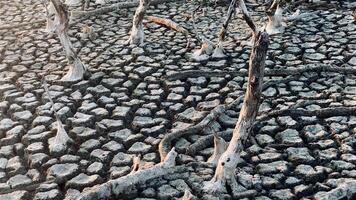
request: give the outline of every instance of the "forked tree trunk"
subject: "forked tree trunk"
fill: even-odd
[[[283,9],[282,9],[280,4],[280,0],[274,0],[271,6],[267,11],[268,20],[269,20],[266,27],[266,32],[269,34],[276,34],[284,32],[284,28],[282,24],[283,20]]]
[[[144,36],[143,23],[142,23],[145,14],[150,2],[150,0],[140,0],[140,2],[138,7],[136,10],[133,20],[133,25],[131,30],[130,37],[128,41],[128,43],[137,45],[142,46],[144,41]]]
[[[68,30],[69,20],[67,9],[63,3],[59,0],[50,0],[53,5],[55,9],[56,14],[55,15],[54,25],[55,27],[55,31],[58,36],[63,47],[70,66],[68,73],[60,80],[65,81],[76,81],[80,80],[84,78],[85,73],[87,73],[87,69],[81,61],[80,59],[75,52],[72,46],[72,44],[67,33]]]
[[[220,158],[213,178],[211,181],[207,182],[204,188],[206,192],[220,192],[225,190],[226,183],[230,185],[230,187],[235,188],[237,184],[235,177],[235,171],[243,146],[249,135],[251,129],[255,121],[257,113],[259,109],[261,93],[263,81],[265,62],[267,50],[268,49],[269,37],[266,32],[255,32],[254,37],[254,44],[251,53],[249,63],[249,70],[248,85],[245,96],[243,105],[241,109],[238,121],[233,132],[233,136],[227,149]]]

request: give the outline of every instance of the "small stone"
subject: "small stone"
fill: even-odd
[[[50,167],[48,170],[47,176],[49,177],[51,176],[55,178],[57,183],[61,183],[65,182],[73,177],[77,174],[79,170],[79,166],[76,164],[71,163],[67,164],[56,164]]]
[[[173,186],[168,185],[164,185],[158,188],[158,193],[157,195],[159,199],[166,200],[172,199],[173,197],[177,197],[182,194],[180,193],[182,192],[180,192],[172,187]]]
[[[104,163],[108,162],[110,159],[112,154],[113,153],[109,151],[105,151],[101,149],[97,149],[93,150],[90,154],[90,158],[93,160]]]
[[[80,174],[70,180],[66,183],[66,187],[71,188],[78,189],[82,189],[85,187],[90,187],[99,183],[97,182],[100,182],[100,178],[99,175],[93,175],[89,176],[83,173]]]
[[[144,154],[149,152],[151,148],[151,146],[146,144],[142,142],[137,142],[135,143],[129,148],[128,153],[137,154]]]
[[[207,112],[201,111],[197,111],[192,107],[187,109],[183,112],[178,114],[177,117],[178,120],[182,120],[182,121],[190,123],[194,122],[198,122],[200,121],[206,116]]]
[[[61,192],[57,189],[53,189],[48,191],[43,192],[39,192],[35,194],[34,200],[49,200],[47,199],[56,200],[60,200],[62,197]]]
[[[31,197],[30,196],[29,192],[22,190],[17,190],[19,191],[15,191],[11,193],[4,194],[0,194],[0,199],[7,200],[27,200]]]
[[[99,174],[104,172],[102,171],[104,166],[101,162],[95,162],[90,165],[89,166],[87,169],[88,174]]]
[[[273,199],[284,200],[291,200],[295,198],[295,197],[291,191],[290,189],[285,189],[281,190],[274,190],[270,192],[271,197],[275,198]]]
[[[309,150],[306,148],[297,148],[291,147],[286,150],[288,156],[288,160],[292,161],[293,163],[302,164],[311,164],[315,159],[309,154]]]
[[[9,184],[11,188],[19,188],[30,185],[32,182],[32,181],[28,176],[19,174],[17,175],[16,175],[10,178],[7,182],[8,186]]]
[[[293,129],[286,129],[286,130],[277,134],[276,137],[282,144],[293,145],[298,145],[303,143],[302,139],[299,136],[299,132]]]

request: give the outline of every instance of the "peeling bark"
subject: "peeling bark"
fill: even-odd
[[[238,186],[235,177],[235,171],[240,155],[239,155],[243,148],[243,143],[247,140],[250,131],[255,121],[259,108],[264,72],[265,62],[269,39],[267,33],[255,32],[254,45],[252,49],[249,64],[249,72],[248,85],[245,96],[243,105],[241,109],[238,121],[233,132],[233,136],[227,149],[220,158],[213,179],[210,181],[205,183],[204,190],[209,193],[216,192],[222,192],[226,190],[225,186],[228,184],[234,190]]]
[[[140,0],[139,6],[138,7],[133,18],[133,23],[131,31],[129,40],[128,41],[129,44],[134,44],[140,46],[142,46],[144,42],[144,35],[143,24],[142,22],[145,14],[150,2],[150,0]]]
[[[122,197],[125,193],[137,185],[142,184],[150,180],[164,176],[170,174],[180,173],[181,172],[188,171],[187,167],[183,166],[175,166],[175,161],[177,154],[173,148],[167,155],[167,158],[162,162],[150,168],[138,171],[132,174],[125,176],[106,182],[106,183],[89,188],[84,189],[79,199],[80,200],[106,199],[114,197]]]
[[[75,52],[72,46],[72,44],[67,33],[69,21],[67,9],[63,3],[62,3],[58,0],[51,0],[51,2],[55,10],[55,15],[54,24],[55,30],[54,30],[58,36],[63,47],[69,64],[70,66],[68,73],[60,80],[64,81],[73,82],[78,81],[84,78],[85,74],[88,73],[86,66],[82,63],[80,59]]]

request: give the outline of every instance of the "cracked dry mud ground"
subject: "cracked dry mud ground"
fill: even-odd
[[[43,33],[44,23],[7,30],[0,30],[0,199],[71,199],[84,189],[129,174],[133,155],[141,154],[144,166],[149,167],[159,162],[158,145],[165,134],[173,130],[183,129],[199,122],[217,105],[228,103],[244,94],[246,77],[201,77],[170,81],[163,79],[167,74],[187,70],[247,70],[250,47],[238,45],[247,39],[249,30],[240,17],[233,18],[225,47],[229,55],[228,59],[194,62],[189,59],[189,54],[199,47],[199,43],[193,36],[190,49],[186,49],[187,40],[184,35],[152,23],[145,23],[146,42],[144,48],[122,45],[128,38],[134,8],[84,19],[71,28],[69,34],[81,59],[90,69],[92,77],[69,86],[58,81],[68,69],[66,59],[57,37]],[[221,196],[226,199],[315,199],[328,199],[340,197],[343,193],[356,194],[356,113],[351,116],[338,116],[326,118],[288,116],[271,118],[260,123],[252,132],[251,141],[246,144],[236,173],[239,186],[239,196],[232,197],[229,191]],[[356,67],[356,38],[355,21],[346,2],[343,7],[314,10],[303,7],[302,11],[314,13],[303,20],[290,23],[283,35],[272,36],[265,68],[297,68],[304,65],[331,64],[341,67]],[[301,100],[315,100],[313,104],[301,108],[308,110],[342,106],[356,106],[356,75],[326,72],[307,72],[300,75],[294,80],[267,88],[263,91],[263,101],[259,112],[267,112],[288,107]],[[117,199],[180,199],[188,187],[198,198],[213,199],[213,197],[200,195],[202,182],[211,179],[215,170],[207,166],[187,166],[187,170],[181,173],[163,177],[135,187],[126,195]],[[185,138],[177,138],[174,145],[179,153],[177,164],[181,165],[196,161],[206,161],[213,151],[212,145],[192,155],[187,155],[185,150],[198,139],[215,131],[231,133],[237,120],[240,106],[229,110],[204,131]],[[0,24],[29,22],[44,18],[44,12],[39,0],[1,0],[0,5]],[[49,154],[48,140],[55,136],[55,119],[37,73],[48,73],[49,90],[59,114],[69,134],[75,141],[66,155],[57,157]],[[148,14],[171,18],[191,31],[191,21],[185,18],[194,8],[191,3],[173,2],[149,7]],[[218,6],[217,8],[208,8],[206,17],[199,13],[197,19],[198,30],[215,41],[227,7]],[[94,41],[82,40],[76,35],[85,24],[93,27],[98,35]],[[259,7],[251,14],[260,26],[267,21]],[[281,80],[286,77],[266,76],[264,80]]]

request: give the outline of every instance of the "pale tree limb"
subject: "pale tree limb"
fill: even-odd
[[[267,76],[282,76],[295,75],[299,75],[306,72],[329,72],[349,74],[356,74],[356,68],[352,67],[338,67],[331,64],[306,64],[308,65],[301,66],[297,68],[289,68],[291,69],[286,68],[266,69],[264,74]],[[186,70],[174,73],[173,73],[165,77],[165,79],[171,81],[184,79],[189,78],[195,78],[203,76],[204,77],[224,77],[230,75],[234,77],[239,76],[246,76],[249,74],[245,71],[215,71],[193,70]]]
[[[142,46],[144,43],[144,39],[143,20],[145,14],[150,2],[150,0],[140,0],[139,6],[137,8],[134,15],[133,20],[133,24],[131,30],[130,37],[127,43],[132,44],[139,46]]]
[[[74,143],[74,141],[70,138],[65,130],[61,120],[60,119],[54,107],[54,103],[50,95],[50,93],[44,76],[43,78],[43,86],[46,93],[51,104],[51,109],[56,119],[57,123],[57,132],[55,137],[54,138],[50,138],[48,142],[49,144],[49,150],[51,154],[56,155],[61,155],[65,153],[68,149],[68,145]]]
[[[212,55],[213,58],[222,58],[226,57],[225,52],[224,54],[223,44],[222,44],[225,39],[226,34],[229,23],[231,20],[233,13],[237,12],[236,11],[236,6],[237,0],[232,0],[229,6],[226,19],[225,20],[219,33],[218,43],[216,45],[214,51]]]
[[[87,73],[88,73],[88,69],[87,68],[82,62],[75,52],[73,48],[67,32],[68,32],[68,27],[69,21],[67,9],[65,5],[59,0],[51,0],[51,2],[56,12],[54,22],[55,31],[57,34],[63,47],[68,61],[70,65],[70,67],[68,73],[60,80],[67,82],[73,82],[77,81],[82,80]]]
[[[89,188],[85,188],[78,200],[108,199],[114,197],[122,197],[126,192],[131,190],[135,186],[146,183],[147,181],[162,177],[166,175],[179,173],[184,172],[188,170],[185,166],[175,166],[175,161],[177,154],[173,148],[167,155],[167,158],[162,162],[150,168],[142,170],[139,170],[134,173],[112,180],[100,185]]]
[[[184,34],[188,34],[188,31],[184,28],[175,22],[170,19],[160,18],[162,17],[150,16],[149,16],[144,17],[148,20],[157,24],[165,26],[176,31]]]
[[[251,129],[255,121],[259,108],[263,82],[265,63],[269,40],[269,35],[265,32],[261,32],[257,31],[252,21],[253,20],[246,19],[250,16],[244,14],[244,18],[253,31],[254,33],[254,44],[251,53],[249,63],[249,69],[248,84],[242,107],[240,111],[239,118],[234,130],[232,138],[227,149],[220,158],[213,179],[205,183],[204,190],[210,193],[226,191],[225,185],[228,184],[234,190],[238,186],[234,175],[237,164],[240,158],[240,154],[243,148],[243,144],[247,139]],[[243,11],[244,4],[240,0],[240,6]]]

